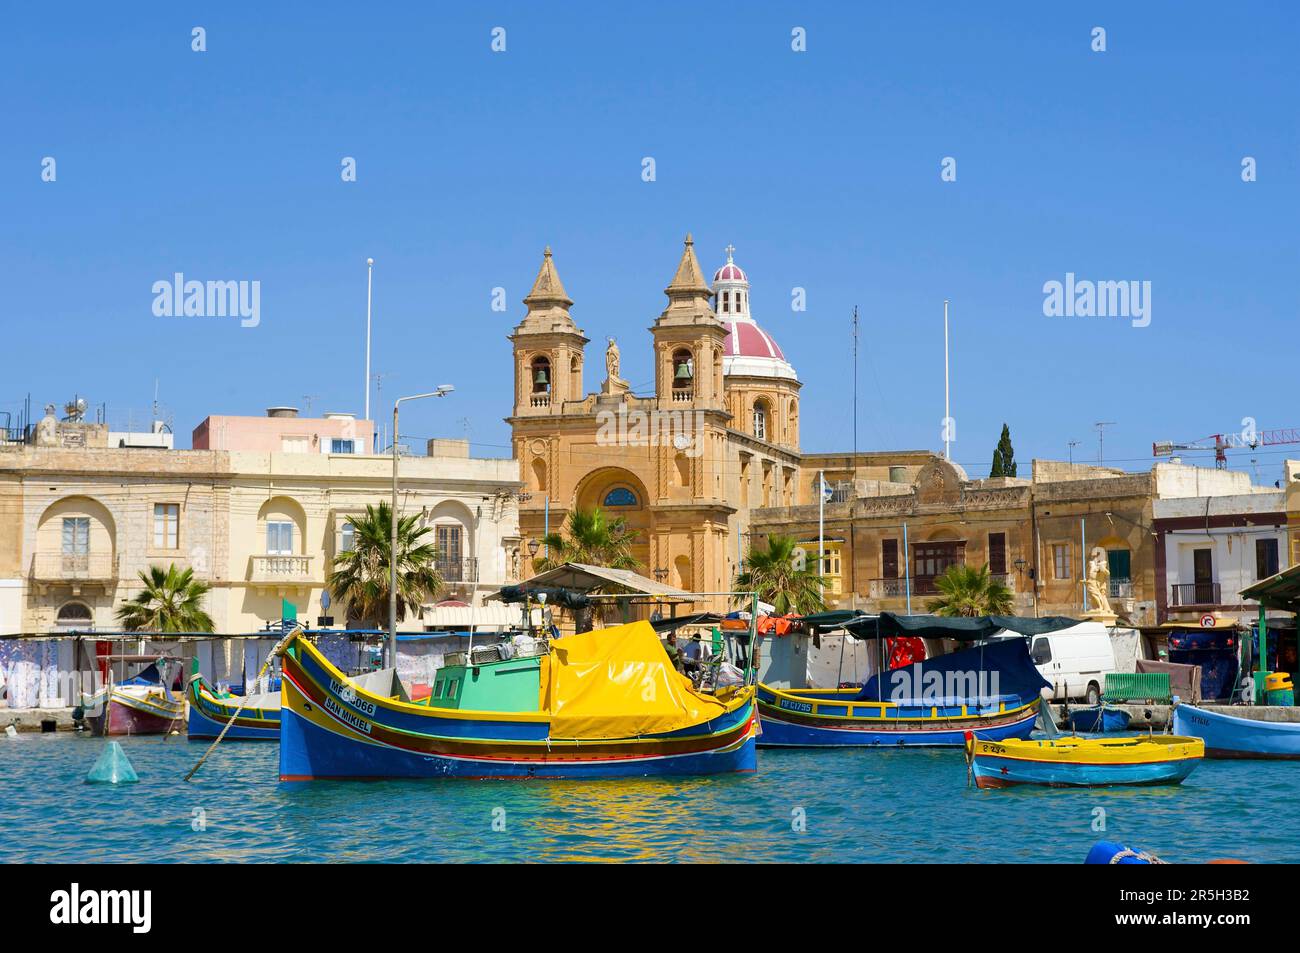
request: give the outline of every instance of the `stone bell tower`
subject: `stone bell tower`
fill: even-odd
[[[660,409],[724,410],[723,377],[723,353],[727,330],[710,305],[712,291],[700,268],[693,246],[693,240],[688,233],[681,259],[673,279],[664,291],[670,302],[651,328],[655,343],[656,396]]]
[[[573,303],[564,289],[554,265],[551,250],[547,246],[539,272],[530,293],[523,299],[527,312],[510,337],[514,351],[515,385],[514,415],[518,417],[560,415],[566,402],[583,398],[583,369],[584,347],[588,340],[574,322],[568,311]]]

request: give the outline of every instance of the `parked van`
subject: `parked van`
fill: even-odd
[[[1046,634],[1033,636],[1030,640],[1029,649],[1033,661],[1043,678],[1053,686],[1052,701],[1083,700],[1092,706],[1100,702],[1106,674],[1117,671],[1116,661],[1109,632],[1106,626],[1098,622],[1083,622],[1075,626]]]

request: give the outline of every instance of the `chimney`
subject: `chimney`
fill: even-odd
[[[294,418],[298,417],[298,409],[294,407],[281,406],[267,408],[267,416],[271,418]]]

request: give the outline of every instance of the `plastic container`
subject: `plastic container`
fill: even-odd
[[[1272,689],[1265,692],[1265,704],[1271,706],[1284,706],[1289,707],[1294,706],[1294,690],[1290,688],[1284,689]]]

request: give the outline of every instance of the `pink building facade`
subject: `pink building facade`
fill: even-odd
[[[374,425],[371,421],[359,420],[352,414],[332,413],[320,418],[299,417],[296,407],[270,407],[264,417],[212,415],[203,420],[192,432],[192,448],[196,450],[213,450],[316,454],[367,454],[372,452]]]

